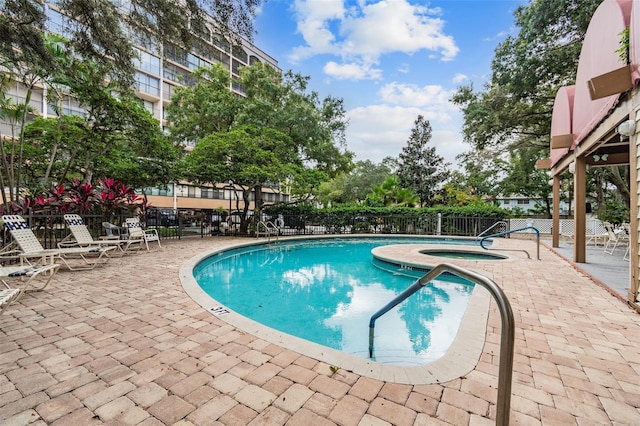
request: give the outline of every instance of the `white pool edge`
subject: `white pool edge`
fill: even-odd
[[[479,286],[475,286],[467,308],[463,316],[458,332],[446,353],[440,358],[432,362],[418,366],[401,366],[379,363],[305,340],[273,329],[241,315],[217,301],[202,290],[193,276],[193,270],[199,262],[217,253],[235,248],[251,246],[265,241],[257,240],[252,242],[233,244],[221,249],[212,250],[196,255],[183,264],[179,271],[179,277],[183,288],[187,295],[206,310],[212,312],[213,308],[221,307],[229,312],[216,316],[221,320],[243,332],[250,334],[266,341],[347,371],[363,376],[384,381],[411,385],[441,383],[462,377],[475,368],[481,356],[485,343],[491,298],[487,290]]]

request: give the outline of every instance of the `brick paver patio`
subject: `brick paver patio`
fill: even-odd
[[[74,272],[60,271],[45,291],[27,294],[0,318],[0,424],[90,425],[95,424],[142,425],[180,424],[185,425],[438,425],[485,425],[494,424],[500,335],[500,320],[495,309],[491,311],[485,348],[475,369],[464,377],[445,383],[428,385],[405,385],[361,377],[262,340],[230,326],[195,303],[184,293],[177,273],[181,264],[198,253],[231,244],[232,239],[213,238],[163,242],[162,251],[125,256],[93,271]],[[546,248],[541,248],[542,261],[482,262],[482,273],[497,282],[508,295],[515,315],[516,339],[510,419],[512,424],[577,425],[640,424],[640,315]],[[533,242],[512,240],[506,244],[533,249]]]

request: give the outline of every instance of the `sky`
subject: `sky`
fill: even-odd
[[[470,146],[463,141],[462,131],[463,117],[461,111],[448,101],[460,86],[472,84],[475,90],[481,90],[488,80],[496,46],[508,36],[518,35],[513,13],[519,5],[528,4],[526,0],[292,0],[266,0],[256,15],[254,44],[277,61],[281,69],[310,77],[309,89],[318,92],[321,97],[330,96],[343,99],[349,124],[346,131],[347,149],[356,154],[356,161],[370,160],[376,163],[389,156],[397,158],[406,144],[418,114],[429,121],[432,128],[431,146],[454,168],[458,168],[455,156],[469,150]]]

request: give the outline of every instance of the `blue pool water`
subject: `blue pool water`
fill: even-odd
[[[393,270],[388,264],[382,269],[373,265],[371,250],[380,245],[425,242],[425,240],[389,238],[353,239],[345,238],[281,242],[274,245],[260,245],[226,251],[206,259],[194,268],[194,277],[203,290],[220,303],[246,317],[280,331],[368,359],[369,318],[419,277],[425,272]],[[474,285],[454,277],[433,282],[385,315],[376,321],[375,356],[376,361],[404,365],[424,364],[441,357],[447,350],[456,334]]]

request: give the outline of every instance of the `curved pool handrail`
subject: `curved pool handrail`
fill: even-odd
[[[482,238],[479,242],[479,244],[483,249],[488,250],[488,248],[483,245],[484,241],[490,238],[498,237],[517,232],[523,231],[529,229],[533,229],[537,236],[537,260],[540,260],[540,231],[536,227],[532,226],[528,226],[526,227],[520,228],[495,234],[489,235]]]
[[[375,321],[380,317],[440,275],[448,272],[482,286],[487,289],[496,302],[501,316],[501,334],[499,368],[498,385],[498,392],[496,404],[496,425],[508,425],[510,405],[514,351],[514,316],[509,302],[503,291],[494,281],[480,274],[458,266],[444,263],[437,266],[421,278],[416,281],[399,295],[372,316],[369,323],[369,357],[373,358],[373,345]]]
[[[493,229],[500,225],[504,225],[506,230],[509,226],[509,223],[506,221],[498,221],[486,229],[476,236],[476,240],[480,238],[488,232]]]
[[[278,237],[280,231],[278,227],[270,221],[259,221],[256,226],[256,238],[259,238],[260,235],[263,234],[267,237],[269,243],[271,239],[271,235],[276,235],[276,242],[278,241]],[[264,230],[265,231],[261,231],[261,225]]]

